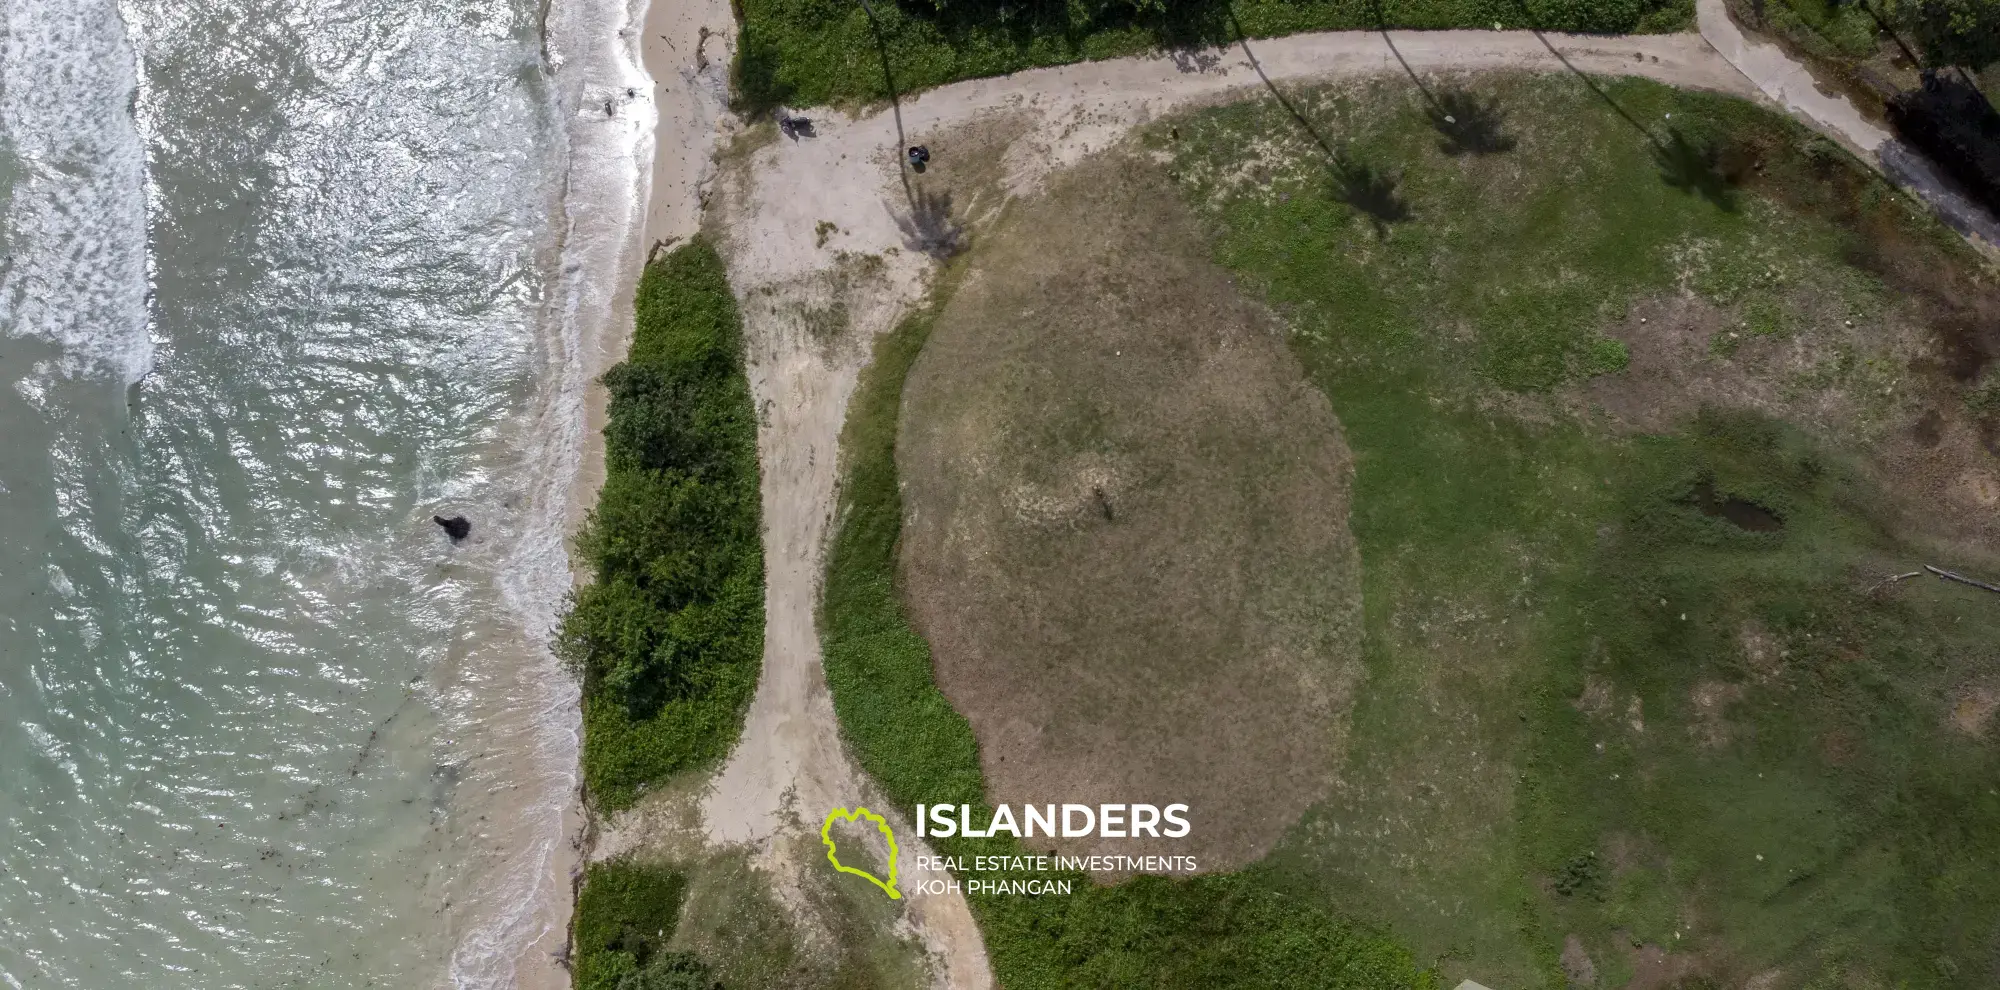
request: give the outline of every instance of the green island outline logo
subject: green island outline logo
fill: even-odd
[[[827,851],[827,858],[837,872],[859,876],[878,886],[893,900],[901,900],[901,893],[896,889],[898,848],[893,832],[884,817],[864,807],[857,807],[852,810],[837,807],[827,815],[819,833]],[[831,837],[831,830],[836,820],[843,819],[852,823],[862,818],[873,822],[886,839],[888,847],[889,877],[886,882],[867,871],[844,865],[838,859],[835,840]]]

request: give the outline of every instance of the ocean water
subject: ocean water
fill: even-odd
[[[575,782],[575,692],[545,648],[568,578],[563,539],[580,448],[585,365],[617,321],[615,271],[630,259],[651,112],[621,94],[650,92],[631,52],[634,9],[576,0],[0,0],[0,987],[128,988],[515,986],[561,938],[565,815]],[[473,537],[455,547],[429,519],[435,513],[468,515]]]

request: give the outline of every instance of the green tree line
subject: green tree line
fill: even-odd
[[[721,259],[709,244],[698,238],[647,266],[637,291],[635,334],[628,359],[603,376],[609,395],[605,484],[576,544],[595,579],[577,591],[557,637],[557,651],[582,682],[584,782],[592,803],[603,812],[630,806],[646,788],[675,773],[719,761],[733,743],[759,673],[763,642],[763,570],[754,412],[742,359],[741,321]]]

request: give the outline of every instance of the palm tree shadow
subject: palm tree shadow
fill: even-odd
[[[1427,113],[1432,126],[1442,137],[1438,144],[1440,152],[1454,157],[1467,154],[1480,155],[1502,153],[1512,150],[1516,145],[1515,139],[1503,132],[1504,116],[1496,96],[1482,103],[1477,95],[1466,89],[1452,88],[1439,91],[1432,97]]]
[[[1671,187],[1700,196],[1718,208],[1731,213],[1737,209],[1733,179],[1722,170],[1722,150],[1712,141],[1691,139],[1678,128],[1669,128],[1668,139],[1664,142],[1649,128],[1634,117],[1596,81],[1579,69],[1535,25],[1535,18],[1523,0],[1513,1],[1534,34],[1554,57],[1649,143],[1660,177]]]
[[[902,214],[891,213],[902,235],[906,249],[922,253],[940,261],[946,260],[963,251],[966,245],[964,228],[952,217],[952,195],[949,191],[933,192],[918,187],[911,194],[909,212]]]
[[[1482,105],[1476,95],[1463,88],[1453,87],[1434,92],[1403,56],[1389,29],[1378,0],[1371,4],[1377,28],[1386,46],[1427,102],[1426,112],[1431,124],[1446,139],[1439,143],[1440,150],[1447,155],[1502,153],[1515,147],[1514,139],[1500,132],[1504,115],[1499,109],[1497,96]]]
[[[1411,217],[1411,211],[1398,192],[1399,177],[1353,157],[1343,148],[1334,153],[1331,181],[1333,197],[1369,217],[1378,237],[1386,236],[1388,224],[1405,221]]]
[[[1378,237],[1386,237],[1388,224],[1408,220],[1412,213],[1397,192],[1398,177],[1352,157],[1344,141],[1337,147],[1327,139],[1307,116],[1273,83],[1258,60],[1232,10],[1229,16],[1238,44],[1263,84],[1277,102],[1327,155],[1331,164],[1330,187],[1331,197],[1369,216]]]
[[[1661,178],[1670,187],[1699,196],[1726,212],[1734,212],[1737,208],[1733,184],[1721,169],[1721,152],[1711,141],[1691,139],[1678,128],[1672,128],[1665,142],[1654,141],[1652,153]]]

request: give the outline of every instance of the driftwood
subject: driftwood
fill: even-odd
[[[1957,573],[1926,564],[1924,569],[1943,579],[1954,581],[1996,593],[2000,593],[2000,587],[1966,577]]]

